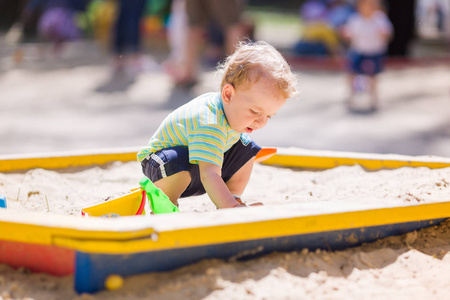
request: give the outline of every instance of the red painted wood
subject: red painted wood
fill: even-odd
[[[4,263],[14,267],[25,267],[34,272],[42,272],[58,276],[70,275],[74,272],[75,251],[70,249],[53,246],[32,244],[19,242],[5,241],[0,241],[0,263]]]

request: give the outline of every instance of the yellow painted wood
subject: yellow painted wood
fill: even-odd
[[[450,162],[437,162],[414,160],[395,160],[373,159],[368,159],[351,157],[311,156],[277,154],[274,156],[263,162],[263,164],[276,166],[315,169],[328,169],[340,166],[344,166],[359,165],[369,170],[392,169],[404,167],[417,167],[440,168],[450,167]]]
[[[155,232],[146,238],[136,239],[125,241],[108,240],[76,239],[61,236],[54,239],[54,243],[59,246],[77,249],[83,251],[97,253],[109,253],[113,254],[160,250],[209,245],[277,237],[330,231],[374,226],[450,217],[450,202],[388,208],[340,213],[298,217],[286,219],[279,219],[257,222],[229,224],[225,225],[189,228],[171,231]]]
[[[208,245],[310,233],[408,222],[450,217],[450,202],[445,202],[403,207],[397,207],[338,213],[275,219],[248,223],[232,223],[216,226],[193,227],[157,232],[151,227],[130,231],[103,231],[93,227],[88,230],[81,230],[72,228],[43,226],[21,222],[7,222],[0,219],[0,240],[4,240],[67,247],[78,250],[97,253],[129,253]],[[389,156],[380,155],[375,158],[346,155],[333,156],[317,155],[286,154],[280,152],[265,162],[270,165],[305,168],[326,169],[338,166],[358,164],[370,170],[385,168],[417,167],[441,168],[450,166],[450,161],[430,161],[422,159],[384,159]],[[112,153],[100,153],[33,157],[0,157],[0,172],[41,168],[53,169],[94,165],[108,163],[112,161],[135,161],[136,151]]]
[[[396,156],[380,154],[367,154],[347,152],[321,151],[283,151],[286,149],[279,148],[278,153],[264,161],[263,164],[286,167],[292,167],[318,169],[327,169],[345,165],[360,165],[365,168],[370,170],[389,169],[404,167],[420,167],[439,168],[450,167],[450,158],[445,158],[429,159],[422,157],[400,155]],[[26,170],[35,168],[56,169],[75,167],[82,167],[94,165],[100,165],[116,161],[135,161],[138,149],[131,149],[127,148],[93,153],[89,153],[71,152],[65,153],[31,156],[20,156],[14,155],[0,156],[0,172],[4,172]]]
[[[8,156],[0,157],[0,172],[5,172],[26,170],[35,168],[54,169],[58,169],[74,167],[82,167],[106,164],[115,161],[127,162],[136,160],[136,152],[126,152],[122,153],[110,153],[88,154],[75,154],[48,156],[26,157],[21,158]]]
[[[93,227],[89,230],[80,230],[64,227],[55,227],[38,225],[16,222],[12,222],[0,221],[0,240],[38,244],[41,245],[55,245],[54,241],[60,237],[63,237],[71,239],[75,241],[93,240],[99,243],[103,240],[127,241],[131,239],[146,237],[154,233],[153,228],[148,228],[132,231],[101,231]]]
[[[0,156],[0,172],[5,172],[26,170],[35,168],[54,169],[58,169],[74,167],[82,167],[94,165],[101,165],[116,161],[127,162],[136,160],[136,156],[139,149],[130,148],[122,149],[117,149],[107,150],[92,152],[76,152],[42,154],[33,156],[27,155],[10,155]],[[273,148],[265,148],[266,152],[275,152],[277,150]],[[270,156],[266,153],[266,157]]]

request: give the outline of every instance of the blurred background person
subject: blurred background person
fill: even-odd
[[[245,36],[244,27],[241,22],[242,13],[244,4],[242,0],[231,0],[227,1],[217,0],[186,0],[185,5],[188,25],[187,40],[184,46],[185,53],[183,55],[183,61],[180,68],[173,68],[170,73],[176,85],[180,87],[190,87],[196,84],[197,80],[200,54],[205,43],[205,37],[210,27],[211,22],[214,22],[223,33],[225,54],[233,53],[235,46]]]
[[[102,50],[109,51],[111,47],[112,41],[113,28],[116,21],[117,7],[117,0],[91,0],[87,8],[87,20],[92,37],[100,44]]]
[[[342,34],[349,42],[349,54],[348,52],[350,96],[347,101],[348,108],[353,110],[355,93],[358,89],[367,87],[370,97],[370,104],[369,111],[375,111],[378,106],[377,81],[377,75],[382,71],[383,65],[383,59],[386,53],[389,41],[392,35],[393,28],[391,23],[386,15],[381,9],[380,0],[357,0],[356,5],[357,12],[351,16],[343,28]],[[359,82],[363,78],[367,78],[369,82]],[[365,85],[365,87],[361,87],[357,85]]]
[[[186,0],[172,0],[170,11],[169,21],[168,19],[167,37],[169,48],[169,55],[167,59],[163,64],[163,67],[166,72],[174,76],[177,69],[181,68],[183,63],[185,60],[185,48],[187,44],[188,40],[188,19],[186,11]]]
[[[116,73],[122,73],[127,66],[129,72],[135,73],[139,71],[140,65],[141,29],[140,24],[146,8],[147,0],[118,0],[116,16],[117,15],[113,29],[112,45],[114,57],[114,61],[113,65]]]
[[[416,6],[417,34],[421,37],[427,39],[449,39],[450,35],[450,1],[446,0],[418,0]]]
[[[300,19],[304,24],[301,39],[293,46],[293,53],[302,56],[321,56],[319,57],[331,56],[335,58],[341,55],[343,50],[343,46],[339,32],[341,28],[346,22],[350,15],[354,13],[354,7],[345,0],[308,0],[301,5],[299,11]]]
[[[338,54],[339,50],[339,38],[329,19],[329,10],[328,3],[323,0],[309,0],[302,4],[299,11],[300,13],[300,18],[305,24],[300,41],[295,44],[293,50],[294,53],[301,56],[333,56]]]
[[[60,57],[63,49],[64,43],[70,41],[80,38],[81,32],[76,20],[76,15],[77,13],[85,10],[88,0],[31,0],[24,9],[22,19],[24,24],[26,24],[30,18],[40,12],[40,15],[37,25],[37,34],[41,40],[52,43],[52,51],[53,57]]]

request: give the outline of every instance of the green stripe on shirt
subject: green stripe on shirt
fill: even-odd
[[[223,159],[223,154],[235,144],[241,138],[247,145],[249,138],[244,134],[242,135],[231,129],[226,119],[223,109],[222,101],[219,93],[207,93],[196,98],[177,109],[167,116],[150,140],[148,144],[138,152],[137,157],[138,161],[142,161],[150,154],[158,151],[162,149],[177,146],[187,146],[189,149],[189,158],[191,163],[198,163],[198,161],[205,161],[222,167]]]

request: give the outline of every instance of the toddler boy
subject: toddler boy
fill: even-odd
[[[138,160],[142,163],[143,173],[177,205],[179,198],[207,193],[217,208],[226,208],[246,206],[240,199],[249,180],[253,166],[254,158],[261,148],[246,135],[264,127],[269,119],[285,104],[286,100],[294,95],[296,80],[288,64],[275,48],[264,42],[241,43],[233,54],[227,58],[221,67],[223,74],[220,92],[203,94],[177,109],[167,116],[149,142],[137,155]]]

